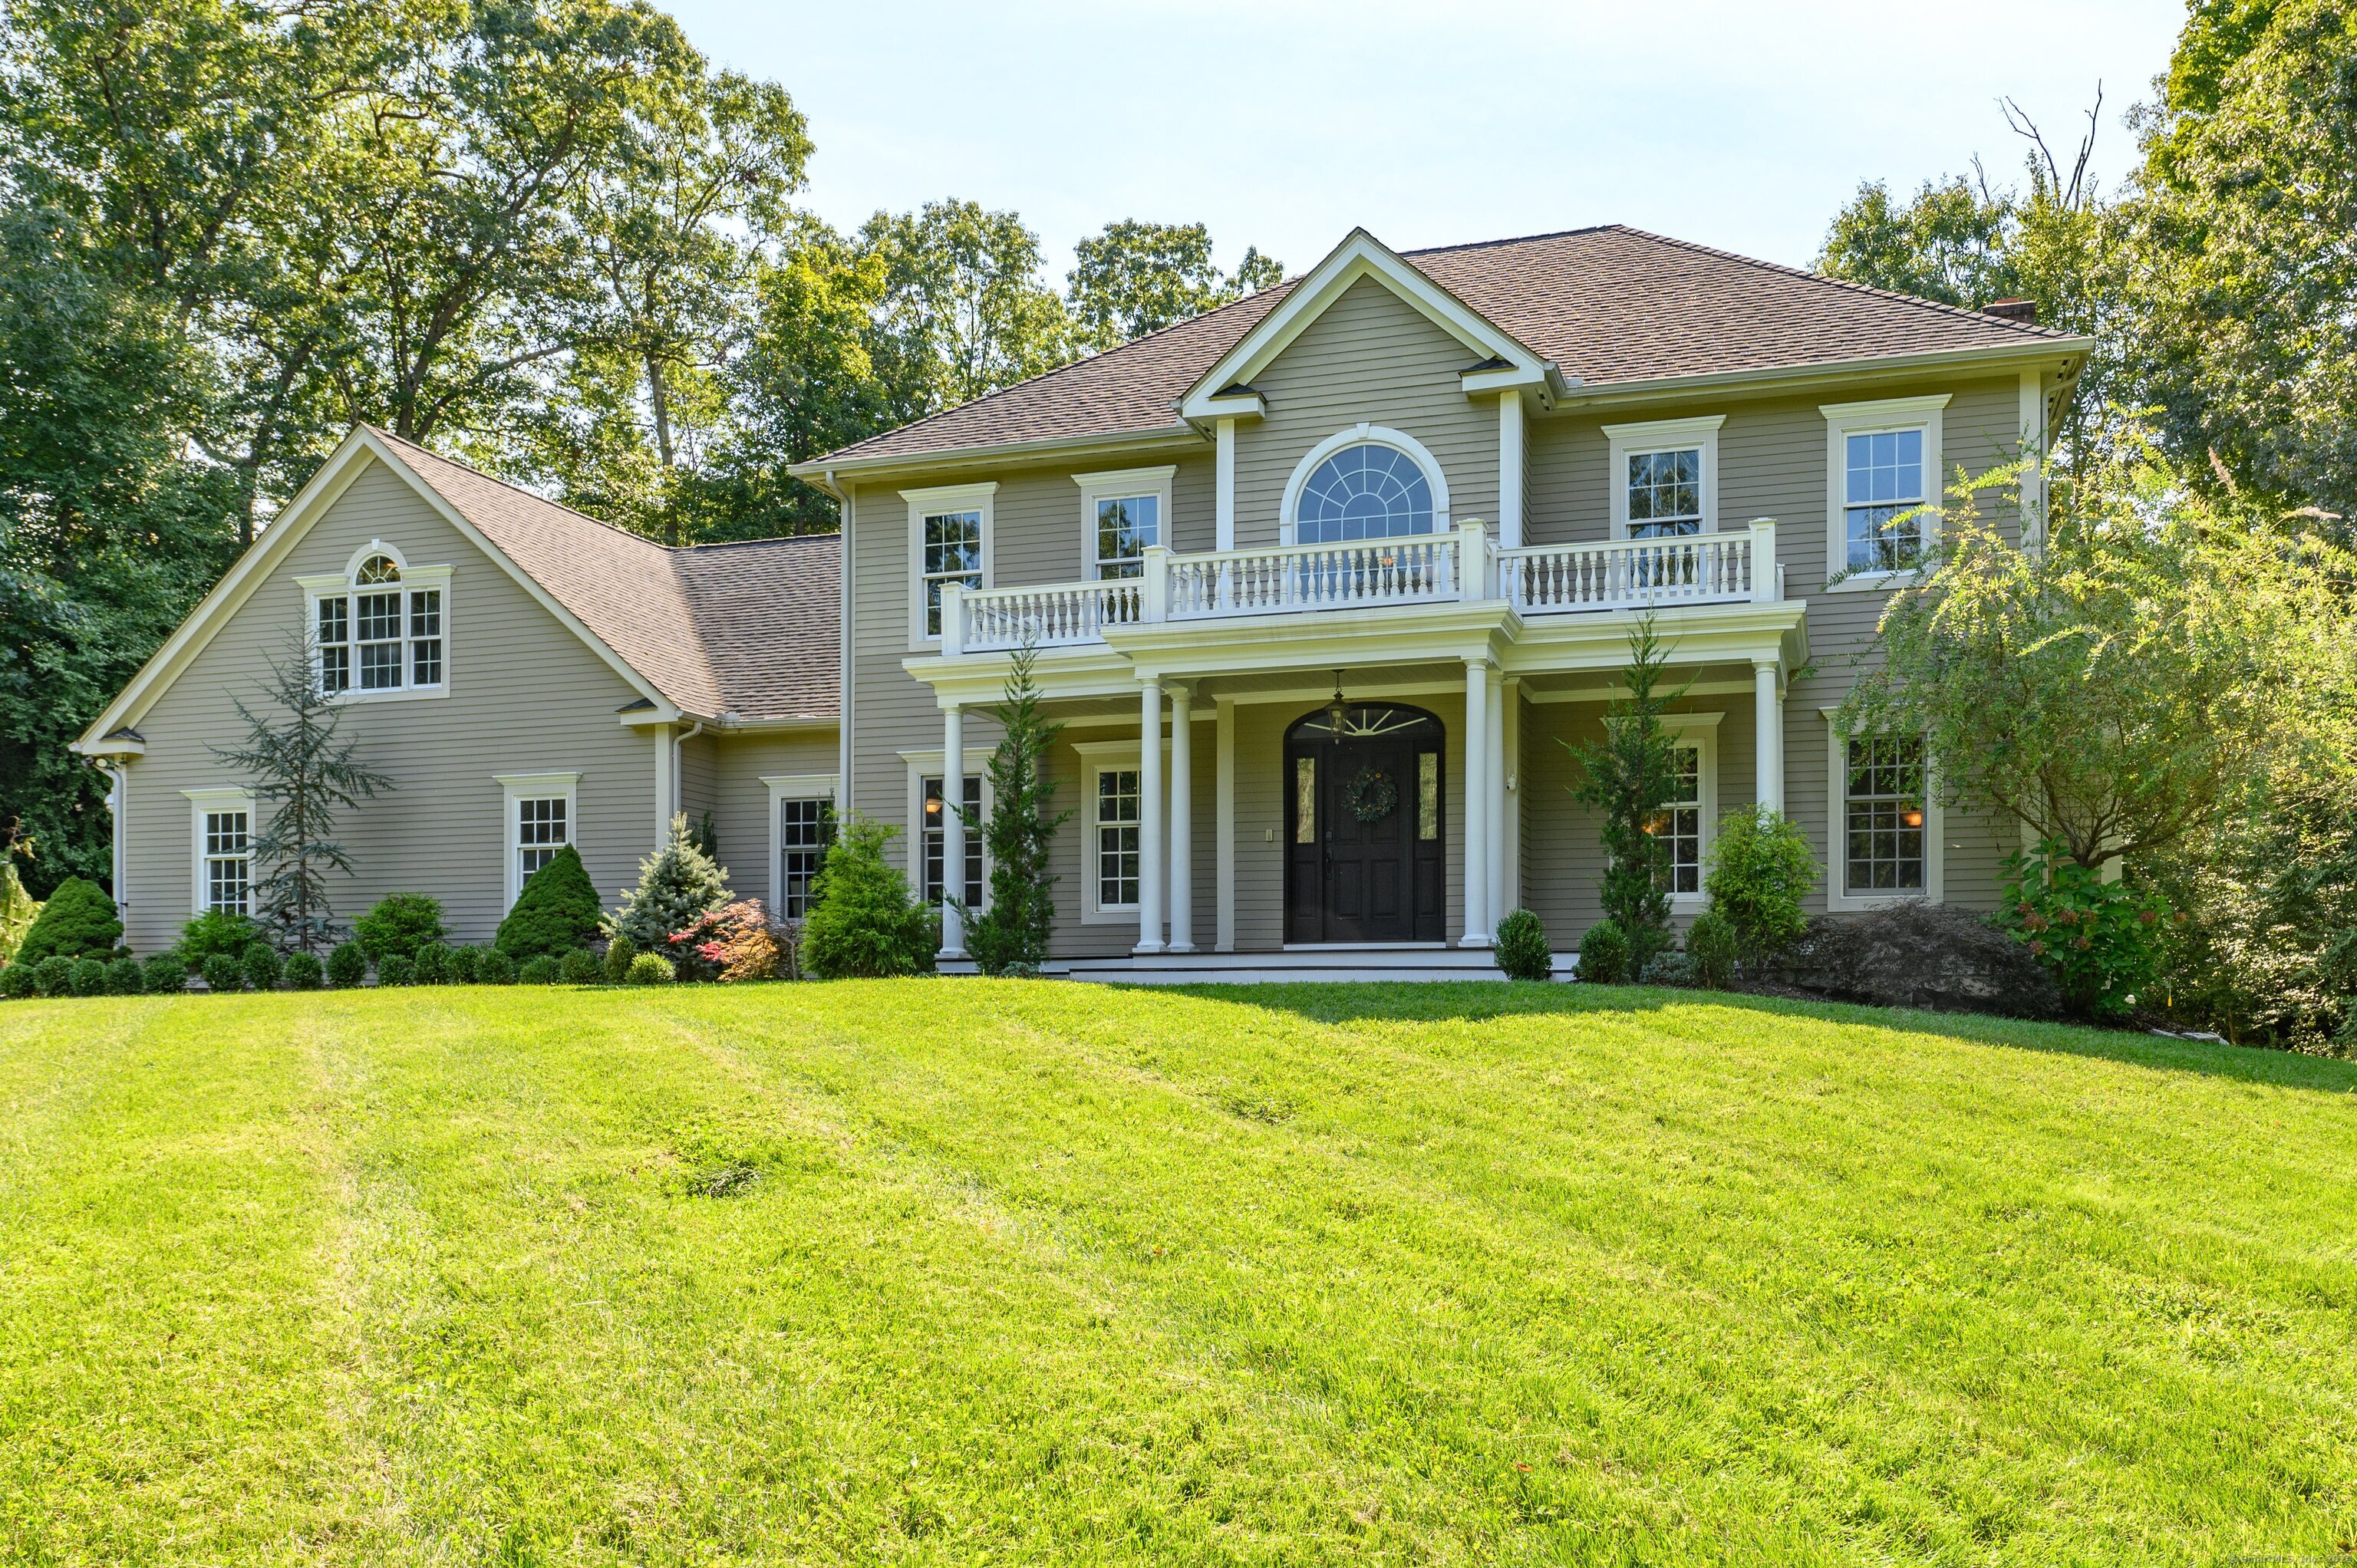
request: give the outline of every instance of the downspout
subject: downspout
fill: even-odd
[[[685,812],[683,788],[683,771],[682,756],[684,744],[704,732],[705,722],[699,718],[684,734],[674,736],[671,752],[672,781],[672,799],[675,812],[684,818]]]
[[[839,764],[835,809],[838,818],[848,813],[853,803],[854,639],[853,615],[856,557],[853,545],[856,508],[850,496],[837,488],[834,470],[824,473],[825,488],[838,499],[840,537],[840,626],[838,723]]]

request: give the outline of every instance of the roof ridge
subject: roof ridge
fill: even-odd
[[[1403,256],[1459,252],[1618,230],[1627,230],[1628,226],[1617,222],[1577,226],[1563,230],[1448,245],[1428,246],[1397,252]]]
[[[939,410],[909,423],[876,433],[827,456],[845,456],[883,436],[918,430],[932,422],[1006,395],[1027,386],[1146,345],[1182,328],[1194,326],[1266,295],[1291,288],[1300,281],[1299,274],[1267,287],[1192,316],[1185,317],[1138,337],[1054,366],[1019,381]]]
[[[392,445],[453,467],[469,475],[636,542],[667,554],[693,547],[667,545],[632,530],[601,520],[533,491],[511,480],[487,472],[466,462],[398,436],[365,421],[359,424]]]
[[[1727,260],[1813,283],[1962,317],[1975,322],[1997,324],[2031,337],[2052,339],[2068,338],[2071,334],[1971,308],[1792,266],[1622,224],[1603,226],[1662,244]]]

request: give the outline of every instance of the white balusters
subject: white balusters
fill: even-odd
[[[1433,534],[1171,557],[1168,563],[1167,618],[1177,620],[1453,600],[1459,597],[1458,540],[1454,534]]]
[[[1004,650],[1029,644],[1043,647],[1102,641],[1105,628],[1135,622],[1142,618],[1142,579],[1127,578],[1092,583],[970,590],[958,596],[963,616],[963,635],[954,644],[962,651]]]
[[[1682,604],[1768,601],[1780,596],[1773,567],[1773,524],[1760,523],[1746,531],[1590,543],[1537,546],[1501,553],[1500,577],[1502,595],[1523,614],[1635,608]]]

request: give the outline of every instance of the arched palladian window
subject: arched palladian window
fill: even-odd
[[[321,691],[328,695],[439,689],[444,683],[444,585],[448,569],[434,568],[413,575],[389,550],[373,549],[354,564],[346,584],[316,586],[315,634]]]
[[[1303,486],[1296,510],[1297,542],[1331,542],[1429,533],[1434,531],[1436,513],[1431,485],[1414,457],[1396,447],[1376,442],[1360,442],[1335,452],[1316,467]]]

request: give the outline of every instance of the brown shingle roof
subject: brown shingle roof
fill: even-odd
[[[1406,261],[1587,388],[1685,376],[1814,366],[1947,350],[2012,347],[2066,337],[2035,326],[1844,282],[1615,225],[1404,253]],[[1177,401],[1286,296],[1297,280],[834,453],[811,464],[931,455],[999,445],[1183,430]]]
[[[371,427],[373,433],[427,485],[622,660],[683,711],[705,718],[731,714],[744,719],[834,718],[839,711],[840,539],[828,535],[673,549],[595,520]]]

